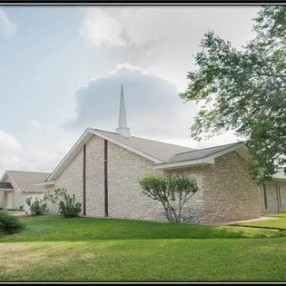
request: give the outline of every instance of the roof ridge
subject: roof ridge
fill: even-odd
[[[152,141],[152,142],[161,143],[169,145],[181,147],[185,148],[194,149],[191,151],[194,151],[199,150],[191,147],[176,144],[160,141],[147,138],[135,136],[131,136],[128,138],[135,138],[143,140]],[[91,128],[91,129],[98,131],[110,133],[117,135],[121,135],[115,132],[102,130],[100,130],[102,129]],[[126,139],[128,139],[127,137]]]

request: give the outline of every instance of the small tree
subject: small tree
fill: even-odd
[[[74,193],[72,196],[71,196],[67,194],[67,189],[63,188],[61,189],[56,189],[52,195],[49,191],[45,196],[45,200],[49,200],[52,204],[56,204],[58,206],[59,210],[59,214],[66,218],[77,217],[80,215],[81,209],[81,204],[77,202],[76,201]]]
[[[182,210],[186,202],[197,192],[198,188],[196,181],[185,176],[172,175],[164,176],[156,176],[153,175],[149,176],[145,176],[142,180],[138,181],[143,189],[143,193],[154,200],[161,202],[165,211],[165,215],[169,222],[173,222],[177,223],[181,222],[182,218]]]
[[[28,197],[25,202],[28,207],[28,211],[26,211],[27,214],[31,214],[33,216],[37,216],[42,215],[48,211],[47,205],[42,199],[38,200],[36,197],[34,201],[32,197]]]

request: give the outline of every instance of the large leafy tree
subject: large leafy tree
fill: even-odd
[[[253,160],[251,171],[253,175],[263,181],[269,179],[276,172],[278,167],[286,163],[286,55],[286,6],[264,6],[254,20],[254,27],[255,37],[239,50],[234,48],[231,43],[217,36],[212,32],[206,32],[201,44],[202,49],[195,58],[198,69],[188,73],[189,84],[187,90],[180,95],[183,99],[194,101],[200,104],[200,109],[191,128],[193,138],[200,140],[218,133],[223,130],[232,130],[247,139],[247,144],[250,148]]]

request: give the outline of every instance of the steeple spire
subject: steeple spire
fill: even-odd
[[[120,134],[121,135],[126,137],[130,137],[130,130],[127,125],[127,120],[125,107],[124,94],[123,86],[121,83],[121,90],[120,101],[119,118],[118,128],[116,129],[116,133]]]

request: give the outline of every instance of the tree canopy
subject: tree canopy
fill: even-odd
[[[234,130],[237,134],[247,138],[247,144],[252,155],[252,174],[262,180],[269,179],[276,172],[278,167],[286,163],[286,55],[286,6],[264,6],[254,21],[254,27],[255,37],[240,49],[234,48],[230,42],[219,37],[209,30],[205,35],[201,43],[202,50],[194,57],[198,69],[188,73],[189,84],[185,92],[179,94],[183,99],[197,102],[201,105],[191,129],[191,136],[198,140],[212,136],[224,130]]]

